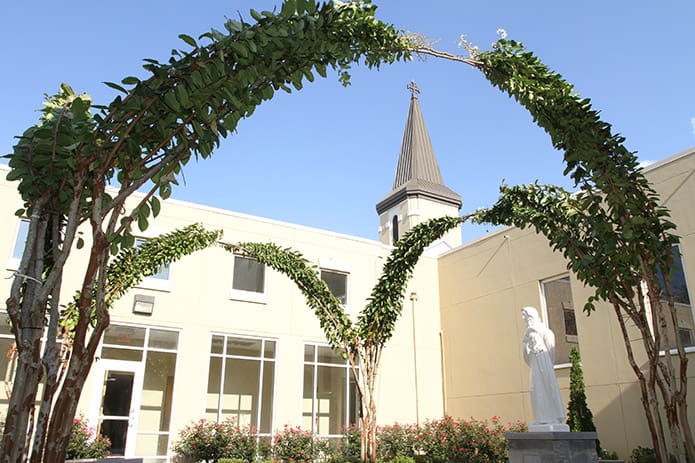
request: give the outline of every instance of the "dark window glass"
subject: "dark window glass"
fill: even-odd
[[[260,293],[264,293],[264,282],[265,266],[252,258],[241,256],[235,256],[233,275],[233,289],[237,290]]]
[[[326,270],[321,270],[321,278],[326,284],[331,292],[338,300],[341,304],[346,305],[347,303],[347,274],[344,273]]]

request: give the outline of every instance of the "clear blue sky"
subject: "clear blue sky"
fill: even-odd
[[[378,224],[374,206],[391,188],[409,101],[406,84],[414,79],[422,90],[420,102],[446,184],[464,198],[462,213],[494,203],[502,179],[511,184],[539,181],[570,186],[562,174],[561,155],[553,150],[548,139],[521,107],[490,86],[478,72],[464,65],[430,59],[423,62],[399,63],[374,72],[355,66],[351,87],[343,88],[332,74],[291,95],[281,94],[255,111],[209,160],[187,166],[184,183],[174,191],[175,198],[374,239]],[[463,54],[456,44],[461,33],[484,49],[496,38],[495,31],[502,27],[575,85],[581,95],[590,97],[606,121],[627,138],[627,146],[643,160],[659,160],[695,145],[695,42],[693,34],[695,3],[691,0],[661,2],[588,0],[581,2],[500,0],[496,2],[380,0],[377,17],[402,29],[416,31],[438,40],[437,48]],[[197,36],[213,27],[221,29],[226,17],[248,16],[248,8],[271,9],[280,1],[237,1],[123,0],[116,2],[65,0],[58,2],[29,0],[4,3],[0,10],[0,41],[3,45],[3,68],[0,74],[0,153],[10,153],[14,137],[36,122],[44,93],[54,93],[63,80],[104,105],[116,95],[100,82],[117,81],[128,75],[145,76],[140,66],[143,58],[167,59],[171,48],[185,46],[176,36],[181,33]],[[484,229],[465,228],[464,241],[479,235]]]

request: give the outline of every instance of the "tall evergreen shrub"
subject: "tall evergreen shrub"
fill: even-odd
[[[587,403],[580,355],[578,350],[574,345],[571,349],[569,357],[571,362],[570,379],[570,400],[568,405],[567,422],[572,432],[596,432],[596,428],[593,420],[593,415]],[[600,442],[597,437],[596,444],[597,454],[600,456],[602,452]]]

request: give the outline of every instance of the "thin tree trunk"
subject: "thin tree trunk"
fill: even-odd
[[[54,404],[46,441],[43,461],[53,463],[61,463],[65,461],[66,454],[80,395],[92,365],[95,352],[104,331],[109,325],[108,316],[105,321],[99,320],[91,333],[88,344],[84,347],[84,336],[82,332],[81,341],[76,340],[62,386]],[[83,347],[78,346],[78,341]]]
[[[24,462],[28,452],[29,431],[30,423],[33,418],[38,385],[40,381],[42,370],[39,356],[40,346],[40,330],[36,339],[26,339],[24,347],[18,357],[14,383],[6,417],[3,439],[3,448],[2,461],[6,463]]]
[[[28,447],[31,437],[37,391],[42,376],[41,351],[41,341],[46,301],[42,296],[44,292],[42,275],[44,268],[44,249],[47,225],[47,221],[41,214],[42,205],[37,205],[31,218],[25,250],[7,302],[7,307],[16,341],[18,357],[13,386],[5,421],[2,450],[0,461],[7,463],[24,462],[28,455]]]
[[[62,283],[62,278],[59,278],[58,282],[49,301],[49,320],[45,345],[42,362],[46,377],[42,400],[40,405],[38,417],[34,433],[34,439],[30,459],[30,463],[40,463],[42,458],[46,434],[54,396],[59,386],[60,351],[60,347],[57,342],[57,337],[60,312],[59,308],[60,298],[60,291]],[[56,227],[55,232],[59,232]]]
[[[658,410],[658,401],[655,405],[656,396],[650,394],[646,379],[641,369],[635,360],[632,345],[622,312],[620,302],[615,298],[610,298],[617,317],[627,352],[628,361],[634,373],[637,378],[640,389],[641,399],[652,441],[652,443],[657,458],[664,454],[665,448],[665,443],[663,433],[663,429],[660,425],[660,418]],[[660,459],[657,461],[665,461]]]

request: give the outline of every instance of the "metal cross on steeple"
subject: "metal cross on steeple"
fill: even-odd
[[[417,98],[417,94],[421,92],[415,81],[411,81],[411,82],[407,84],[407,89],[411,91],[411,97],[413,98]]]

